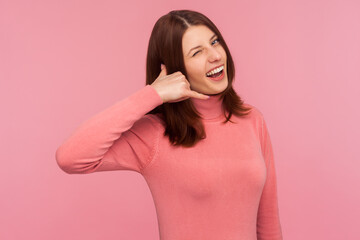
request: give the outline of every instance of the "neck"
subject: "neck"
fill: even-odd
[[[210,95],[209,99],[204,100],[204,99],[195,98],[191,97],[192,102],[194,106],[204,120],[208,120],[215,119],[223,115],[224,115],[223,110],[222,104],[222,100],[220,98],[221,94],[217,94],[215,95]]]

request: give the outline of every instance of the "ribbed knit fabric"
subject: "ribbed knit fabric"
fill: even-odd
[[[275,166],[270,137],[262,113],[252,105],[246,104],[254,110],[246,117],[231,116],[232,122],[222,123],[224,116],[219,96],[215,95],[206,100],[191,98],[197,110],[201,113],[206,132],[206,138],[200,141],[195,147],[189,148],[172,146],[167,137],[163,136],[164,126],[158,115],[145,114],[163,103],[160,97],[152,86],[147,85],[131,95],[109,107],[81,124],[71,136],[63,142],[56,152],[56,160],[61,169],[70,174],[82,174],[102,171],[121,170],[130,170],[140,173],[147,182],[155,204],[158,219],[160,240],[282,240],[282,232],[279,215]]]

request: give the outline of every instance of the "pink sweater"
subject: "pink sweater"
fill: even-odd
[[[237,122],[223,124],[222,106],[218,96],[212,96],[206,100],[191,98],[195,106],[202,114],[207,137],[192,148],[175,147],[171,145],[167,137],[163,137],[164,125],[157,115],[145,114],[164,102],[152,86],[148,85],[128,97],[118,102],[84,122],[56,151],[56,160],[62,170],[70,174],[82,174],[102,171],[123,170],[136,171],[144,177],[150,189],[157,212],[160,240],[282,240],[282,234],[278,206],[275,166],[271,142],[263,116],[259,110],[250,105],[253,109],[249,116],[241,118],[233,115],[231,120]]]

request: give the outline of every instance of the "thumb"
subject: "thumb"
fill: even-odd
[[[166,76],[167,75],[167,71],[165,65],[163,64],[161,64],[161,71],[159,75],[160,76]]]

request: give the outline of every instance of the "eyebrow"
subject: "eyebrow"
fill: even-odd
[[[187,55],[188,56],[192,50],[196,49],[197,48],[201,47],[202,46],[197,46],[195,47],[190,49]],[[210,41],[218,35],[214,34],[210,39]]]

